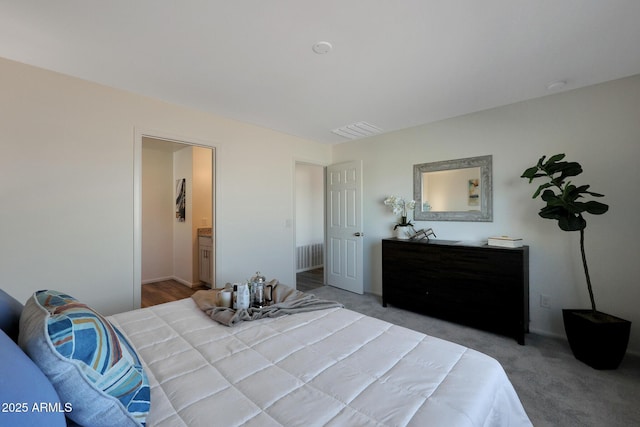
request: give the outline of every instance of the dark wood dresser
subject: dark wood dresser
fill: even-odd
[[[523,346],[528,331],[529,313],[529,279],[528,246],[513,248],[461,245],[454,241],[437,240],[423,241],[383,239],[382,246],[383,307],[388,304],[485,330],[513,337]]]

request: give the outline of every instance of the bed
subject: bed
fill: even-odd
[[[131,347],[146,376],[150,405],[139,425],[164,427],[173,426],[397,426],[522,426],[531,425],[518,397],[500,364],[488,356],[468,348],[401,327],[343,308],[337,307],[239,323],[231,327],[215,322],[197,306],[192,298],[110,316],[105,319]],[[0,424],[11,415],[13,426],[34,412],[0,414]],[[63,412],[68,399],[60,399],[61,411],[43,415],[63,415],[68,419],[79,409],[75,403],[69,412]],[[12,399],[21,402],[25,397],[7,397],[3,386],[2,403]]]

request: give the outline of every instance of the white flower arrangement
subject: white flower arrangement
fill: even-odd
[[[395,229],[400,226],[412,226],[413,224],[407,220],[407,211],[414,209],[415,205],[415,200],[406,201],[402,198],[393,195],[386,198],[383,203],[391,208],[394,214],[397,215],[399,214],[401,218],[394,228]]]

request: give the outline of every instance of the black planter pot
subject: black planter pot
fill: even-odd
[[[582,309],[563,309],[563,317],[566,335],[575,358],[598,370],[615,369],[619,366],[626,352],[630,333],[631,322],[605,313]]]

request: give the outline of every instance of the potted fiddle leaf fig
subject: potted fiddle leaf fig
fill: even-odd
[[[539,197],[546,203],[539,213],[539,217],[556,220],[560,229],[564,231],[580,231],[580,248],[586,281],[592,309],[563,309],[563,319],[568,341],[575,357],[579,360],[596,369],[616,369],[624,357],[628,344],[631,322],[597,310],[587,263],[584,240],[587,224],[584,214],[602,215],[608,211],[608,205],[594,200],[583,201],[587,198],[600,198],[604,195],[589,191],[590,185],[575,186],[568,178],[580,175],[584,171],[579,163],[564,161],[565,154],[557,154],[547,159],[543,155],[538,161],[536,165],[526,169],[521,177],[532,181],[539,178],[544,181],[533,194],[533,199]]]

